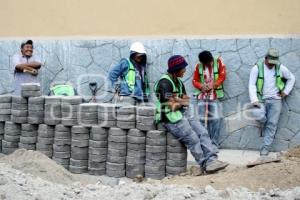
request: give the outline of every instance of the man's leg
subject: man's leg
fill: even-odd
[[[280,115],[282,106],[282,101],[280,100],[270,99],[272,100],[266,100],[265,104],[266,106],[266,117],[267,119],[264,130],[264,144],[263,144],[261,153],[264,155],[268,155],[268,151],[270,146],[273,142],[277,130],[277,126],[279,119]]]
[[[208,132],[212,141],[212,142],[218,149],[219,145],[219,138],[220,132],[221,118],[219,104],[217,100],[209,103],[209,113],[208,128]]]

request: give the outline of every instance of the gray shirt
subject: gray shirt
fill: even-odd
[[[12,57],[12,64],[14,72],[14,93],[12,94],[20,96],[21,94],[21,84],[24,83],[38,83],[38,81],[37,76],[32,75],[28,73],[20,72],[15,70],[15,67],[20,64],[24,64],[29,63],[35,61],[35,62],[39,62],[41,63],[40,59],[36,56],[34,55],[28,58],[24,56],[21,54],[17,54]]]

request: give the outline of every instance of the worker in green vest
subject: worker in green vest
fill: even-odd
[[[108,77],[109,91],[117,92],[117,96],[116,94],[115,97],[116,102],[123,103],[135,104],[137,102],[147,102],[149,97],[150,92],[149,87],[149,82],[146,70],[147,59],[146,52],[145,48],[143,44],[139,42],[134,42],[130,48],[130,57],[127,59],[123,58],[115,67],[110,70]],[[119,78],[121,80],[120,84],[118,88],[116,88],[116,84]]]
[[[181,79],[185,74],[187,63],[183,57],[179,55],[174,55],[168,59],[168,71],[154,84],[154,90],[157,98],[156,105],[157,106],[156,121],[163,123],[167,130],[179,140],[188,148],[195,159],[200,166],[202,170],[211,173],[218,171],[227,167],[227,163],[219,161],[215,150],[205,128],[201,124],[199,121],[194,118],[190,112],[189,105],[190,98],[187,96],[184,84]]]
[[[211,139],[217,150],[219,146],[219,139],[221,123],[221,119],[222,115],[219,103],[219,99],[223,98],[224,96],[223,82],[225,81],[226,77],[226,67],[221,58],[222,57],[213,57],[210,51],[203,51],[198,54],[199,62],[195,68],[192,82],[195,89],[194,95],[192,99],[192,103],[195,108],[194,109],[198,111],[199,119],[206,128]]]
[[[251,102],[255,109],[252,109],[253,117],[264,125],[264,141],[260,151],[260,156],[266,156],[269,154],[270,146],[273,141],[275,136],[280,115],[282,106],[282,99],[286,97],[291,91],[294,85],[295,81],[295,77],[288,69],[288,68],[281,64],[279,60],[279,51],[274,48],[270,48],[267,53],[264,60],[258,61],[256,65],[252,69],[250,74],[249,85],[249,93]]]

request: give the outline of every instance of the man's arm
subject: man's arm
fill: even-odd
[[[122,59],[119,64],[118,64],[114,67],[112,69],[109,73],[108,75],[109,85],[109,89],[113,90],[115,86],[115,84],[118,80],[119,77],[124,74],[124,72],[129,68],[128,63],[126,59]]]
[[[251,103],[259,103],[259,101],[257,95],[257,90],[256,85],[258,73],[258,67],[255,65],[252,69],[250,73],[249,84],[249,95]]]
[[[202,84],[200,81],[199,66],[199,64],[197,64],[194,71],[193,76],[193,78],[192,83],[194,87],[204,92],[206,92],[208,90],[208,86],[206,84]]]
[[[295,77],[290,71],[288,68],[282,65],[281,64],[280,70],[281,68],[282,76],[283,78],[287,80],[283,93],[283,94],[280,95],[283,96],[283,97],[289,94],[291,91],[295,83]]]
[[[17,64],[15,67],[16,69],[22,71],[26,70],[30,70],[34,69],[36,70],[40,69],[41,65],[41,63],[34,61],[29,63],[23,64]]]
[[[225,80],[226,78],[226,67],[221,58],[219,57],[217,61],[218,61],[218,66],[219,66],[218,70],[219,76],[217,80],[215,80],[214,85],[214,89],[218,88]]]

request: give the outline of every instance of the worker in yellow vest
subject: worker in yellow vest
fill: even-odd
[[[192,82],[195,89],[193,99],[193,105],[196,112],[197,110],[199,119],[206,128],[211,139],[217,150],[219,146],[219,139],[221,123],[221,115],[220,110],[219,99],[223,98],[224,96],[223,82],[225,81],[226,77],[226,67],[221,58],[222,57],[213,57],[210,51],[202,51],[198,56],[199,62],[196,66],[194,71],[193,78]]]
[[[252,69],[250,74],[249,85],[249,94],[252,105],[256,108],[252,110],[253,117],[264,125],[264,142],[261,148],[260,153],[261,156],[267,156],[269,153],[269,148],[273,141],[277,130],[277,126],[279,119],[281,111],[282,105],[282,99],[288,95],[291,91],[294,85],[295,81],[295,77],[288,69],[288,68],[281,64],[279,60],[279,51],[274,48],[270,48],[267,53],[264,60],[258,61],[256,65]]]
[[[121,103],[135,104],[137,102],[144,102],[148,101],[149,95],[150,94],[149,83],[146,70],[147,60],[146,52],[145,48],[143,44],[139,42],[134,42],[130,48],[130,56],[128,59],[122,58],[120,62],[109,72],[108,77],[109,90],[114,92],[118,79],[121,79],[121,83],[117,89],[117,93],[115,101]]]

